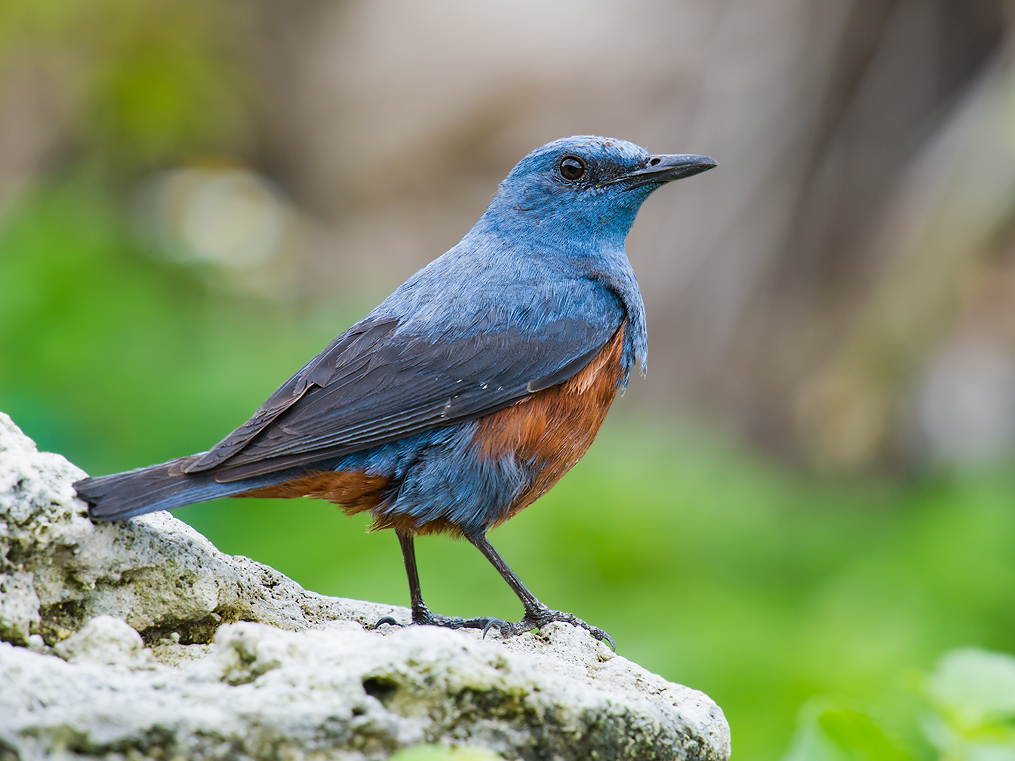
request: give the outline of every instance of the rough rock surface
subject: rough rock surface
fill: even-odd
[[[274,570],[246,558],[226,556],[186,525],[163,512],[118,524],[92,524],[70,485],[84,474],[58,455],[42,453],[0,412],[0,761],[46,758],[189,759],[382,759],[405,747],[425,743],[488,748],[510,759],[728,759],[730,752],[729,728],[721,711],[706,695],[650,674],[574,627],[558,623],[512,639],[425,627],[368,629],[364,626],[386,614],[407,621],[406,609],[313,594]]]

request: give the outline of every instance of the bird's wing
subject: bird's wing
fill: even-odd
[[[345,333],[280,387],[248,421],[187,468],[191,473],[217,467],[216,480],[229,481],[326,460],[402,438],[438,426],[464,421],[503,408],[540,390],[567,380],[585,366],[615,334],[623,319],[623,308],[617,303],[606,318],[593,321],[577,317],[560,317],[527,332],[512,326],[465,335],[439,334],[432,338],[400,334],[397,320],[364,321]]]

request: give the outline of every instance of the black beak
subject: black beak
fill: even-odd
[[[717,161],[707,156],[688,154],[665,154],[651,156],[646,163],[643,168],[618,177],[603,184],[624,183],[629,190],[651,184],[662,184],[701,173],[717,166]]]

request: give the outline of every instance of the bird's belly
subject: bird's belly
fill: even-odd
[[[585,454],[597,434],[616,395],[621,369],[624,328],[623,323],[610,341],[590,363],[568,381],[540,392],[514,405],[479,419],[473,441],[480,457],[486,460],[509,456],[527,464],[532,476],[529,482],[490,525],[495,526],[514,515],[544,494]]]

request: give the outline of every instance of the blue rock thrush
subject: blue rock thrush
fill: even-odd
[[[623,140],[580,135],[552,142],[530,153],[507,176],[485,213],[460,243],[413,275],[366,317],[346,331],[276,390],[250,419],[208,451],[150,467],[79,481],[74,485],[95,520],[114,520],[229,496],[324,498],[350,512],[371,511],[375,528],[393,528],[400,542],[410,588],[413,624],[490,629],[513,635],[555,621],[569,622],[613,643],[608,634],[568,613],[549,609],[528,590],[486,539],[486,532],[525,508],[551,487],[587,452],[617,392],[625,389],[635,361],[645,368],[647,341],[643,302],[624,244],[642,202],[663,184],[711,169],[717,162],[700,155],[656,155]],[[525,616],[516,624],[489,617],[466,619],[431,614],[422,598],[415,559],[414,536],[442,532],[465,537],[485,555],[521,600]]]

